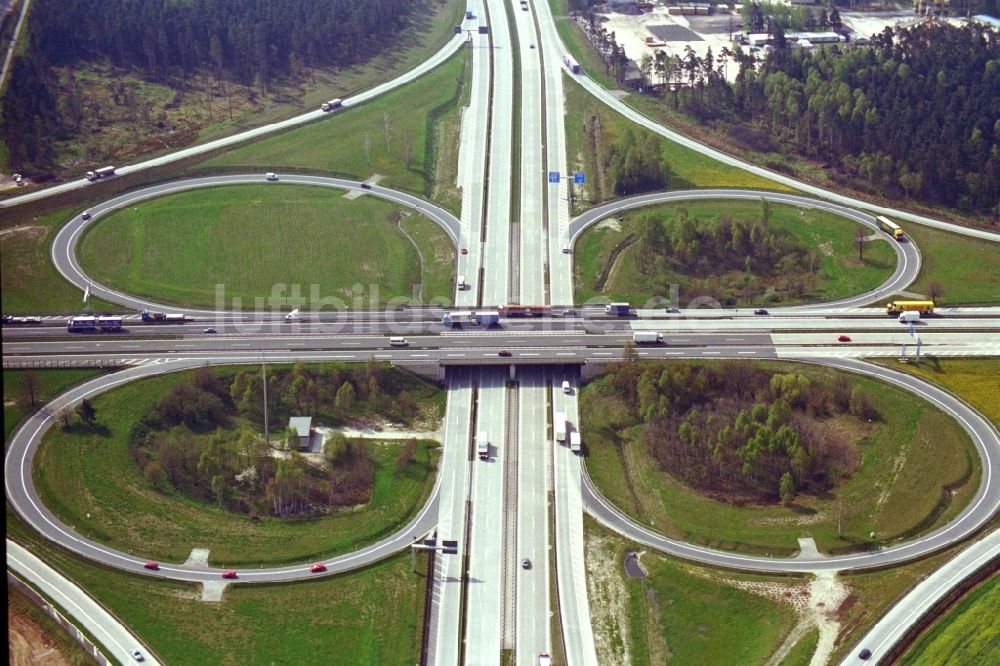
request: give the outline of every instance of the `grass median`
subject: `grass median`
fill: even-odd
[[[416,285],[422,285],[423,300],[451,296],[454,250],[445,232],[432,221],[412,216],[403,218],[406,235],[398,228],[400,206],[368,195],[349,200],[339,189],[279,184],[211,188],[165,196],[114,213],[89,228],[78,251],[82,266],[94,279],[131,294],[182,305],[206,307],[237,307],[231,300],[239,297],[244,308],[255,307],[255,298],[269,306],[271,295],[284,300],[297,288],[306,308],[324,305],[319,299],[337,299],[348,307],[377,307],[397,298],[413,298]],[[217,303],[216,284],[223,285],[225,302]]]
[[[434,483],[438,450],[435,442],[421,441],[415,451],[413,461],[402,471],[395,465],[405,441],[365,441],[374,465],[374,482],[370,502],[316,518],[288,519],[240,514],[196,501],[179,493],[158,492],[142,474],[129,448],[129,433],[166,391],[190,373],[176,373],[130,383],[93,399],[98,421],[94,428],[54,428],[46,436],[36,456],[33,471],[35,486],[47,507],[81,534],[123,551],[167,562],[184,562],[192,548],[209,548],[211,563],[220,566],[271,566],[319,559],[355,550],[391,533],[407,522],[424,503]],[[418,404],[436,402],[437,392],[418,398]]]
[[[726,550],[786,557],[798,551],[797,538],[813,537],[820,551],[833,554],[869,549],[911,538],[948,522],[963,508],[979,486],[981,463],[968,437],[954,420],[914,395],[870,379],[846,373],[851,383],[867,392],[880,419],[850,436],[860,460],[854,474],[825,494],[799,496],[788,506],[777,504],[737,504],[718,500],[696,491],[662,471],[640,440],[640,427],[617,429],[615,400],[599,389],[599,379],[582,390],[583,438],[588,450],[587,470],[600,491],[628,515],[668,536]],[[765,363],[764,367],[798,373],[814,379],[835,378],[839,371],[809,365]],[[846,426],[835,419],[819,423],[838,430]]]

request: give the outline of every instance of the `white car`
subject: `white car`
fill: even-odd
[[[564,380],[562,383],[562,389],[565,394],[570,394],[572,391],[571,386],[568,380]]]
[[[267,172],[266,175],[266,179],[269,181],[276,181],[278,180],[278,176],[276,173],[272,172]]]
[[[144,656],[139,649],[131,649],[130,655],[135,661],[140,662],[144,662]]]

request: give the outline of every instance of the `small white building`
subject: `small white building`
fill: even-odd
[[[311,425],[312,417],[291,417],[289,423],[289,430],[294,431],[298,437],[298,450],[302,451],[311,450],[313,431]],[[289,447],[293,443],[289,442]]]

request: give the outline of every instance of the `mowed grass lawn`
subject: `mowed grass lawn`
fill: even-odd
[[[55,268],[51,260],[50,251],[51,240],[60,226],[80,212],[83,207],[64,207],[47,213],[15,226],[7,226],[0,230],[0,292],[2,296],[2,309],[4,314],[72,314],[81,312],[83,307],[82,299],[83,293],[64,279]],[[91,309],[96,312],[121,312],[122,308],[95,298],[91,300]]]
[[[883,365],[919,376],[952,392],[967,402],[993,423],[996,427],[1000,429],[1000,396],[996,390],[1000,385],[1000,358],[938,358],[924,356],[919,366],[887,360],[880,361]]]
[[[376,467],[372,500],[363,507],[309,520],[254,519],[177,495],[167,495],[152,489],[129,452],[128,435],[131,427],[147,414],[158,398],[186,373],[176,373],[130,383],[94,399],[98,426],[92,431],[52,429],[43,440],[33,467],[34,483],[47,507],[78,532],[120,550],[167,562],[184,562],[193,547],[210,548],[210,560],[215,566],[271,566],[315,560],[357,549],[398,529],[422,506],[434,482],[438,453],[435,442],[421,442],[413,462],[403,473],[396,473],[395,461],[406,442],[370,442],[370,451]]]
[[[95,280],[129,293],[183,305],[226,308],[238,307],[231,299],[242,298],[242,307],[318,307],[337,303],[312,301],[314,284],[318,299],[336,299],[350,307],[380,306],[395,298],[410,298],[416,284],[424,284],[423,298],[451,298],[454,253],[447,235],[436,224],[404,221],[407,231],[417,242],[421,253],[396,226],[400,207],[369,195],[347,200],[340,189],[280,184],[221,187],[170,195],[113,213],[88,230],[79,248],[80,263]],[[296,284],[307,303],[283,302]],[[216,303],[216,288],[223,284],[225,302]],[[255,298],[269,299],[273,292],[278,297],[255,306]],[[420,253],[429,269],[421,275]],[[353,288],[361,284],[360,294]]]
[[[846,373],[850,379],[867,391],[882,420],[872,424],[859,443],[860,464],[854,475],[826,497],[799,495],[793,505],[738,506],[708,498],[663,473],[640,442],[640,428],[630,428],[616,434],[610,427],[617,409],[614,400],[600,395],[592,382],[582,391],[583,437],[587,450],[587,471],[602,493],[625,512],[666,535],[722,549],[761,554],[789,555],[798,551],[797,537],[813,537],[822,552],[845,553],[892,543],[946,523],[963,508],[979,486],[981,464],[970,440],[954,420],[912,394],[869,379]],[[835,376],[836,370],[802,365],[767,363],[765,367],[815,378]],[[834,418],[827,427],[840,427]],[[838,521],[842,522],[842,534],[838,537]]]
[[[916,644],[898,663],[902,666],[964,666],[970,664],[1000,664],[1000,625],[997,621],[997,611],[1000,607],[1000,574],[994,574],[950,611],[926,634]]]
[[[616,301],[643,303],[655,296],[665,297],[670,295],[653,293],[649,278],[638,270],[636,259],[637,245],[633,243],[618,255],[602,290],[595,289],[597,280],[611,259],[613,249],[631,232],[637,236],[646,215],[655,215],[670,219],[678,208],[684,208],[699,225],[714,223],[720,217],[730,217],[735,220],[760,220],[761,206],[759,202],[717,200],[681,202],[628,211],[620,219],[620,231],[605,222],[593,226],[580,237],[574,248],[574,274],[577,303],[597,297],[604,297]],[[866,244],[863,259],[859,260],[853,241],[856,223],[828,212],[780,204],[770,204],[771,227],[787,230],[805,246],[817,250],[817,289],[803,298],[782,299],[781,305],[835,300],[870,290],[891,277],[897,257],[887,241],[879,241]],[[671,272],[668,280],[680,286],[682,299],[690,282],[687,275]]]
[[[71,369],[5,370],[2,374],[3,382],[3,399],[4,441],[6,442],[20,422],[32,412],[26,388],[27,375],[33,375],[36,383],[36,408],[41,408],[50,400],[72,386],[82,382],[102,372],[91,368],[75,368]]]
[[[435,188],[435,144],[439,119],[449,111],[459,107],[468,80],[466,74],[467,49],[463,49],[444,64],[415,81],[357,107],[341,109],[314,123],[257,141],[204,162],[195,170],[216,170],[222,168],[245,167],[263,171],[304,169],[362,179],[378,174],[384,177],[380,184],[430,196],[455,210],[461,205],[460,197],[454,188],[456,173],[442,174],[440,180],[449,184],[451,189]],[[457,162],[447,161],[454,170]],[[386,141],[386,119],[389,125]]]
[[[921,271],[917,279],[907,290],[912,292],[927,293],[931,282],[938,281],[942,288],[942,294],[937,303],[946,306],[969,304],[991,304],[1000,303],[1000,244],[963,236],[919,225],[903,223],[904,232],[919,246],[922,259]]]
[[[608,177],[596,156],[595,143],[585,132],[585,119],[595,115],[599,117],[602,134],[599,140],[607,144],[613,142],[630,127],[637,139],[654,133],[631,122],[599,101],[564,74],[564,87],[566,102],[566,116],[565,120],[568,164],[573,171],[580,170],[586,173],[588,185],[574,188],[576,213],[606,200],[598,184]],[[671,171],[667,189],[676,190],[682,189],[728,187],[784,191],[794,191],[789,188],[712,159],[655,134],[660,142],[663,156]]]
[[[589,517],[585,517],[585,527],[588,573],[587,582],[595,634],[601,663],[626,663],[623,657],[627,648],[629,663],[637,666],[670,663],[744,666],[750,664],[764,664],[780,645],[795,623],[796,614],[792,606],[738,587],[740,583],[761,582],[790,587],[804,584],[802,578],[751,576],[697,566],[642,548],[608,532]],[[641,551],[640,563],[648,575],[641,581],[625,574],[622,564],[628,551]]]
[[[166,581],[115,571],[70,554],[39,537],[7,507],[8,536],[30,547],[39,556],[88,591],[148,643],[165,664],[273,665],[278,664],[378,664],[405,666],[419,662],[425,581],[423,569],[411,572],[409,554],[398,556],[356,572],[304,582],[275,585],[229,585],[219,603],[202,602],[200,585]],[[418,568],[424,566],[419,557]]]

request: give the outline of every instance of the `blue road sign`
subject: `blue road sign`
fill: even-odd
[[[573,178],[574,184],[581,185],[585,184],[585,174],[582,172],[575,172]]]
[[[549,171],[548,174],[548,183],[559,183],[561,179],[560,172],[556,171]]]

